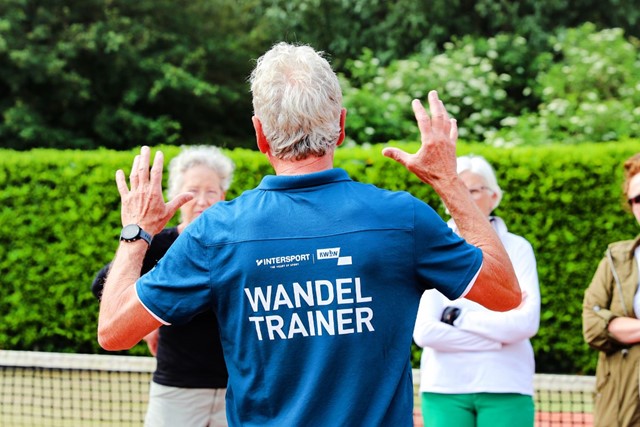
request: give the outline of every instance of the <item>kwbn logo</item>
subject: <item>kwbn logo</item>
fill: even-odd
[[[329,248],[317,249],[316,256],[317,260],[334,259],[338,259],[338,265],[352,265],[352,256],[340,256],[340,252],[341,248],[337,247],[338,248]]]

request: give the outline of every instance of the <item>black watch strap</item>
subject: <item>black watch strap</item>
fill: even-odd
[[[124,226],[121,232],[120,237],[120,241],[132,242],[141,239],[148,243],[147,244],[151,245],[152,236],[141,228],[138,224],[129,224]]]

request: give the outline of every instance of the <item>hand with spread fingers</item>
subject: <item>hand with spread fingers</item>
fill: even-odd
[[[457,225],[461,236],[470,243],[482,249],[483,253],[483,266],[474,285],[465,297],[494,310],[506,310],[514,308],[521,303],[521,296],[516,275],[502,244],[487,220],[487,216],[482,213],[475,204],[468,190],[457,174],[456,144],[458,133],[456,120],[450,118],[436,91],[430,91],[428,97],[430,116],[419,100],[413,100],[412,106],[421,136],[421,146],[415,154],[410,154],[398,148],[390,147],[383,149],[382,154],[400,163],[421,180],[431,186],[438,194]],[[495,298],[499,293],[502,298]]]
[[[124,172],[120,169],[116,173],[116,184],[121,197],[121,217],[123,225],[132,224],[137,224],[148,233],[154,235],[161,231],[179,208],[194,197],[192,193],[182,193],[166,204],[162,191],[162,180],[164,155],[160,150],[156,153],[151,170],[149,172],[150,156],[150,147],[142,146],[139,155],[135,155],[130,176],[130,189],[127,185]]]
[[[383,150],[382,154],[402,164],[424,182],[437,187],[439,182],[448,181],[456,177],[456,154],[457,126],[456,120],[449,117],[443,102],[439,99],[436,91],[430,91],[428,95],[429,108],[431,115],[430,118],[421,102],[417,99],[412,101],[412,106],[421,135],[421,146],[417,153],[410,154],[400,149],[390,147]]]

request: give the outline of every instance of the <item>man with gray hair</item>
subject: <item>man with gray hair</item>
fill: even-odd
[[[345,171],[333,166],[334,150],[344,139],[346,114],[337,77],[321,54],[309,47],[278,43],[258,60],[251,77],[257,147],[267,156],[277,175],[265,176],[259,186],[230,202],[220,202],[205,212],[181,235],[155,269],[142,277],[135,273],[147,247],[144,240],[121,242],[104,289],[98,328],[98,341],[107,350],[128,349],[159,324],[182,323],[211,306],[220,321],[220,332],[229,374],[227,390],[227,416],[230,426],[412,425],[413,397],[410,354],[413,327],[422,291],[433,287],[451,299],[466,297],[498,311],[518,306],[522,295],[507,254],[485,216],[477,209],[456,173],[457,128],[435,92],[429,92],[430,117],[417,99],[413,104],[423,146],[414,155],[395,148],[385,148],[384,155],[397,161],[436,190],[455,219],[463,239],[454,234],[429,206],[407,193],[387,191],[351,180]],[[161,192],[163,153],[157,152],[149,174],[150,150],[145,146],[133,161],[129,187],[122,170],[115,175],[121,197],[123,225],[136,224],[151,236],[159,231],[177,208],[192,196],[182,193],[166,204]]]

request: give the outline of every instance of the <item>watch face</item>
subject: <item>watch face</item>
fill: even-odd
[[[139,235],[140,228],[138,225],[134,224],[129,224],[122,229],[121,236],[123,239],[128,240],[134,239],[138,237]]]

